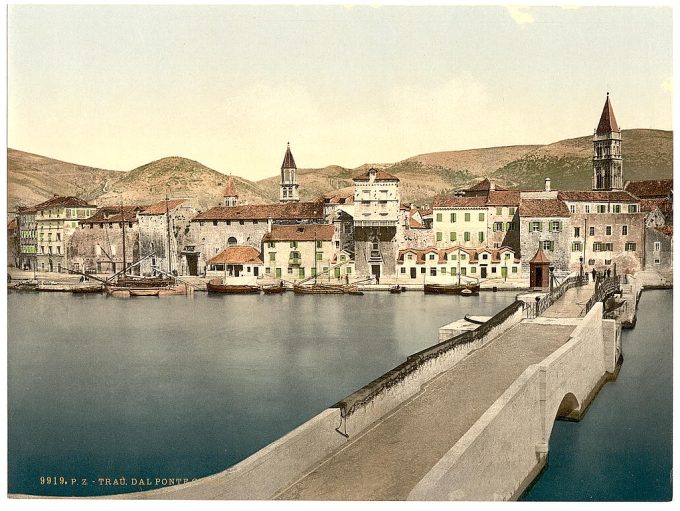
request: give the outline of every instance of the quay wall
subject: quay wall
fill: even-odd
[[[549,441],[555,418],[578,420],[594,396],[616,367],[617,330],[613,320],[602,320],[603,303],[597,303],[575,329],[567,343],[540,363],[530,366],[518,378],[414,488],[409,495],[409,500],[513,500],[519,497],[544,466],[547,459]]]

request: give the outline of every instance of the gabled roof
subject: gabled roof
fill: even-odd
[[[393,181],[400,182],[399,178],[383,170],[379,170],[372,168],[365,172],[353,178],[353,181],[370,181],[371,172],[375,172],[375,181]]]
[[[465,192],[470,192],[489,191],[491,187],[491,182],[488,178],[484,178],[483,180],[477,183],[471,187],[465,190]],[[508,189],[494,186],[495,190],[500,191],[505,191]]]
[[[536,253],[532,259],[531,258],[530,263],[550,263],[541,246],[539,244],[539,247]]]
[[[260,256],[260,252],[253,247],[247,246],[233,246],[227,248],[206,262],[209,264],[245,264],[249,263],[254,264],[262,264],[263,262]]]
[[[597,135],[602,135],[613,132],[620,132],[609,98],[609,94],[608,92],[601,116],[600,120],[597,127],[596,132]]]
[[[673,179],[667,179],[665,180],[657,180],[631,181],[627,182],[624,187],[624,190],[641,199],[656,198],[663,198],[667,197],[672,193],[673,185]]]
[[[229,207],[220,206],[212,208],[198,215],[192,219],[192,222],[210,220],[288,220],[319,219],[323,218],[323,206],[322,202],[300,202],[296,203],[286,203],[251,205],[245,205]]]
[[[55,207],[68,207],[72,208],[89,207],[97,207],[84,200],[77,197],[69,196],[58,196],[56,195],[52,198],[33,207],[37,210],[40,210]]]
[[[650,212],[658,208],[665,216],[669,215],[672,217],[673,208],[673,204],[672,200],[668,199],[640,199],[640,212]]]
[[[570,212],[566,205],[560,199],[522,199],[519,206],[519,213],[521,217],[527,217],[531,218],[542,217],[570,217]]]
[[[461,246],[455,246],[444,249],[437,249],[433,247],[429,247],[420,249],[409,248],[400,250],[398,254],[398,261],[403,263],[405,255],[410,253],[416,256],[416,264],[423,264],[427,262],[426,256],[433,253],[437,254],[437,264],[446,264],[448,255],[461,253],[468,255],[469,261],[474,263],[479,261],[479,254],[484,253],[489,253],[492,258],[485,261],[497,262],[501,261],[501,254],[508,252],[515,253],[510,247],[502,247],[497,249],[493,249],[484,247],[476,248],[465,248]],[[519,261],[515,257],[513,261]]]
[[[107,223],[126,222],[137,222],[137,214],[145,209],[148,206],[123,206],[123,214],[121,217],[121,208],[114,206],[106,206],[101,208],[93,215],[86,219],[80,221],[81,224]]]
[[[619,191],[562,191],[558,192],[558,199],[573,202],[631,202],[635,203],[639,202],[637,198],[627,191],[617,190]]]
[[[282,163],[281,169],[288,169],[290,168],[297,169],[290,147],[290,143],[288,143],[287,146],[286,152],[284,156],[284,159]]]
[[[487,198],[487,206],[518,206],[520,202],[520,190],[503,190],[499,191],[497,190],[495,191],[490,191]]]
[[[332,192],[321,195],[320,198],[325,204],[339,205],[337,204],[345,205],[354,204],[354,197],[353,192],[351,189],[350,191],[340,192]]]
[[[229,176],[229,178],[225,189],[224,196],[225,197],[238,197],[238,196],[234,182],[232,176]]]
[[[273,225],[271,231],[263,236],[263,241],[331,241],[335,231],[334,225],[324,224],[301,224],[299,225]]]
[[[655,227],[656,230],[665,235],[669,237],[673,237],[673,226],[671,225],[663,225],[665,226]]]
[[[164,200],[149,206],[138,214],[143,215],[162,215],[166,213],[166,211],[170,211],[187,201],[184,199],[172,199],[170,200]]]
[[[440,196],[433,199],[433,208],[486,208],[486,202],[487,198],[484,196],[471,196],[449,197],[444,197]]]

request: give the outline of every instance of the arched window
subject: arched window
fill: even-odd
[[[233,246],[237,245],[237,239],[234,237],[229,237],[227,242],[228,246]]]

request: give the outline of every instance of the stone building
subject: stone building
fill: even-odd
[[[225,189],[224,196],[225,206],[230,207],[238,205],[238,195],[234,181],[230,175]]]
[[[253,284],[263,273],[263,262],[260,251],[250,246],[234,246],[226,248],[221,252],[207,261],[206,274],[207,277],[218,277],[222,278],[223,283],[232,284]]]
[[[66,248],[70,237],[77,229],[79,220],[88,218],[94,214],[97,207],[79,198],[70,196],[56,196],[35,206],[35,216],[37,236],[37,248],[36,263],[38,271],[60,272],[68,267],[67,253]]]
[[[530,193],[521,192],[519,208],[520,252],[522,263],[522,272],[526,277],[529,273],[529,259],[541,248],[554,266],[556,271],[562,273],[568,273],[570,269],[571,254],[569,245],[571,224],[569,210],[563,201],[556,198],[533,198],[539,194]]]
[[[7,225],[7,265],[10,266],[20,267],[20,253],[19,230],[17,217],[10,219]]]
[[[383,275],[390,277],[394,276],[396,272],[396,261],[398,253],[397,231],[399,220],[400,194],[398,178],[384,171],[371,168],[366,172],[354,178],[354,220],[355,264],[357,273],[361,275],[369,275],[378,280]]]
[[[400,217],[397,237],[399,249],[429,247],[434,245],[434,235],[431,226],[428,228],[420,210],[413,204],[402,204],[400,207]]]
[[[520,191],[496,190],[492,188],[488,193],[486,202],[487,210],[487,241],[486,246],[493,248],[509,247],[516,253],[520,252],[519,206],[520,200]]]
[[[67,250],[70,268],[76,271],[85,273],[114,274],[122,270],[124,266],[130,268],[129,274],[140,275],[140,267],[134,264],[140,260],[140,254],[138,213],[144,210],[146,206],[136,206],[110,207],[106,206],[99,209],[93,216],[79,221],[79,228],[74,231],[69,240]]]
[[[290,143],[288,143],[281,169],[280,194],[279,200],[283,203],[298,202],[299,198],[298,184],[296,178],[296,174],[297,168],[290,147]]]
[[[658,227],[647,227],[645,239],[645,270],[653,270],[663,274],[672,273],[673,267],[673,225],[666,225]]]
[[[668,224],[672,224],[673,218],[673,192],[672,190],[673,182],[672,178],[667,180],[650,180],[630,182],[626,182],[625,190],[640,200],[640,209],[645,215],[645,224],[649,227],[660,227]]]
[[[278,204],[246,205],[227,207],[216,207],[196,215],[191,221],[190,233],[184,246],[182,273],[192,275],[202,274],[208,261],[229,246],[251,246],[259,250],[264,236],[276,224],[300,224],[323,223],[323,202],[290,202]],[[189,257],[194,262],[189,265]]]
[[[642,268],[644,263],[644,213],[640,212],[638,199],[625,191],[569,191],[559,192],[559,197],[565,204],[570,212],[571,222],[569,235],[570,253],[570,271],[580,271],[581,259],[586,271],[613,269],[615,263],[617,272],[632,273]]]
[[[166,199],[148,207],[138,214],[139,227],[140,265],[141,274],[145,276],[155,275],[161,272],[196,275],[198,271],[198,254],[194,254],[188,235],[190,222],[198,212],[196,206],[190,201],[186,199]]]
[[[618,125],[607,93],[606,99],[598,126],[595,130],[593,140],[594,145],[593,168],[593,190],[623,190],[623,166],[621,146],[621,131]]]
[[[342,191],[322,195],[319,199],[323,203],[324,217],[326,223],[333,224],[336,231],[335,240],[337,250],[344,250],[353,255],[355,250],[354,243],[354,198],[353,191]]]
[[[262,239],[265,270],[265,275],[278,279],[294,282],[317,276],[323,280],[331,280],[336,278],[335,271],[336,266],[342,273],[342,265],[337,260],[338,252],[335,248],[335,229],[333,225],[321,225],[309,224],[307,225],[273,225],[270,232],[266,233]]]
[[[36,270],[37,239],[36,208],[32,207],[20,208],[17,213],[18,241],[19,245],[18,250],[18,267],[24,270]]]

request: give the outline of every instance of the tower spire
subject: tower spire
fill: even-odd
[[[593,190],[619,190],[623,189],[621,141],[621,131],[615,117],[609,96],[609,92],[607,92],[605,103],[593,139],[594,148],[593,165]]]
[[[290,202],[299,202],[298,185],[296,179],[296,174],[297,168],[290,146],[290,142],[288,142],[281,168],[280,196],[279,200],[283,203]]]

